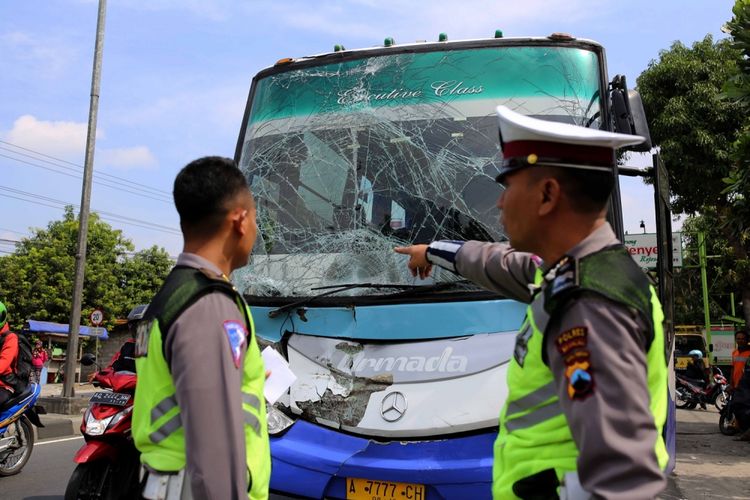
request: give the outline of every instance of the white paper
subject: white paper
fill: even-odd
[[[265,382],[264,395],[269,404],[275,403],[291,386],[297,377],[289,367],[287,360],[277,351],[268,345],[262,352],[262,356],[266,372],[270,371],[270,375]]]

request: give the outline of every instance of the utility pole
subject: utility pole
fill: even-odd
[[[99,0],[97,27],[90,99],[90,104],[82,190],[79,219],[79,227],[72,303],[69,328],[69,334],[65,365],[65,373],[62,397],[72,397],[76,371],[79,331],[81,316],[81,303],[86,259],[88,226],[94,155],[101,72],[106,6],[106,0]]]
[[[701,279],[704,316],[704,322],[706,343],[711,345],[711,330],[709,310],[709,304],[707,280],[707,255],[705,233],[702,231],[698,231],[698,246],[699,260]]]

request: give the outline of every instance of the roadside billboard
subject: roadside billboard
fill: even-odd
[[[646,233],[642,234],[626,234],[624,238],[624,244],[633,259],[644,269],[648,270],[656,268],[658,252],[658,248],[656,238],[656,233]],[[674,232],[672,235],[672,243],[673,251],[672,255],[673,265],[675,268],[682,267],[682,241],[680,232]]]

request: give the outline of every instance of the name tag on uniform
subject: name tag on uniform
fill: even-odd
[[[147,356],[149,340],[152,327],[156,318],[146,320],[142,320],[137,323],[136,329],[135,358]]]

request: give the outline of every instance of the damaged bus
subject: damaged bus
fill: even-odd
[[[607,80],[604,50],[599,44],[560,33],[541,38],[503,38],[499,31],[493,39],[427,42],[399,45],[389,39],[380,47],[349,51],[338,45],[334,52],[309,57],[282,59],[253,78],[235,157],[250,182],[257,206],[259,237],[249,264],[232,276],[252,308],[259,343],[272,346],[287,359],[298,380],[267,412],[272,454],[272,491],[311,498],[388,499],[490,498],[491,492],[492,447],[506,390],[505,374],[526,306],[483,290],[440,268],[426,281],[412,277],[394,247],[443,239],[505,241],[495,205],[502,188],[494,181],[502,160],[495,109],[499,104],[534,117],[601,129],[623,131],[623,118],[633,128],[623,79]],[[610,220],[622,237],[619,192],[614,193]]]

